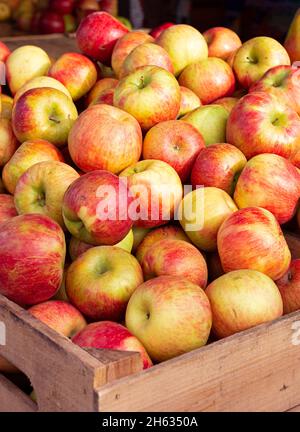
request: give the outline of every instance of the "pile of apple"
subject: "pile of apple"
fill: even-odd
[[[156,39],[143,31],[130,31],[108,13],[97,12],[86,16],[77,32],[77,43],[83,54],[66,53],[52,62],[45,51],[35,46],[23,46],[11,52],[1,43],[0,58],[6,65],[7,92],[1,96],[2,110],[0,124],[0,165],[2,169],[0,204],[0,293],[25,308],[39,319],[80,346],[141,351],[144,368],[205,345],[207,341],[226,337],[300,308],[300,260],[293,260],[280,225],[296,220],[300,191],[300,69],[290,63],[300,58],[299,39],[293,37],[300,31],[299,16],[295,18],[284,47],[271,37],[257,37],[242,44],[235,32],[225,28],[214,28],[202,34],[190,25],[169,25],[159,30]],[[110,78],[101,76],[97,62],[106,65]],[[2,361],[2,370],[14,369]]]

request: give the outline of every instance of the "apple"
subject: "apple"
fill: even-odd
[[[63,17],[58,13],[46,10],[46,11],[41,13],[38,24],[39,32],[43,34],[62,33],[66,32],[65,31],[65,25]]]
[[[185,241],[190,243],[189,239],[180,226],[170,224],[168,225],[159,227],[154,229],[147,233],[143,239],[138,246],[136,252],[136,257],[141,264],[147,252],[154,244],[159,243],[167,239],[180,240]]]
[[[206,146],[217,143],[221,143],[226,142],[226,127],[229,114],[227,110],[223,106],[212,104],[213,105],[202,106],[189,113],[180,119],[194,126],[199,131],[203,138]]]
[[[267,210],[259,207],[247,207],[239,210],[228,216],[221,226],[218,233],[218,250],[223,268],[226,273],[236,270],[243,269],[250,269],[259,271],[265,274],[274,280],[279,279],[287,270],[290,264],[291,254],[282,232],[279,224],[273,214]]]
[[[159,362],[167,360],[201,347],[206,344],[210,333],[212,322],[212,315],[209,301],[204,291],[197,285],[184,278],[172,276],[161,276],[146,282],[138,287],[129,301],[126,312],[126,326],[142,343],[153,360]]]
[[[222,27],[213,27],[204,32],[203,35],[208,45],[208,53],[209,57],[216,57],[225,60],[242,45],[241,41],[239,37],[235,32],[228,28]]]
[[[169,22],[167,22],[165,23],[153,28],[150,33],[150,34],[154,39],[158,38],[161,33],[168,28],[173,26],[176,24]]]
[[[11,10],[8,4],[3,1],[1,1],[0,4],[0,22],[4,22],[9,20],[11,17]]]
[[[255,92],[245,95],[235,106],[229,116],[227,124],[227,142],[233,144],[243,152],[247,159],[262,153],[273,153],[288,158],[292,157],[299,147],[300,141],[300,119],[296,112],[279,99],[265,92]]]
[[[54,220],[63,228],[65,228],[62,213],[62,204],[64,195],[69,186],[77,179],[79,178],[79,174],[71,167],[63,162],[55,161],[43,161],[35,164],[28,169],[19,179],[16,185],[14,196],[16,208],[19,214],[37,213],[45,215],[50,217]]]
[[[37,214],[28,214],[15,217],[5,222],[0,225],[0,293],[15,302],[21,305],[33,305],[50,299],[57,292],[62,280],[66,249],[64,233],[58,224],[46,216]]]
[[[244,168],[237,182],[234,194],[234,199],[239,208],[252,207],[261,207],[271,211],[281,225],[292,219],[296,212],[300,195],[300,174],[296,167],[289,161],[275,154],[261,154],[250,159]]]
[[[140,266],[136,258],[126,251],[118,247],[110,246],[99,246],[90,249],[80,256],[72,263],[68,269],[66,277],[66,292],[71,303],[87,317],[92,321],[103,320],[121,321],[124,317],[127,304],[132,294],[137,287],[143,283],[143,274]]]
[[[225,108],[228,112],[230,114],[232,110],[239,100],[239,98],[235,97],[225,97],[218,99],[213,103],[219,105],[220,105]]]
[[[62,281],[58,291],[56,293],[51,299],[52,300],[60,300],[65,302],[69,302],[66,292],[65,282],[67,269],[68,269],[68,265],[65,265]]]
[[[174,67],[174,72],[177,77],[188,65],[206,59],[208,56],[208,49],[207,44],[202,34],[192,26],[184,24],[178,24],[165,29],[156,40],[156,43],[166,50],[169,55]]]
[[[162,122],[156,125],[148,131],[144,139],[143,148],[143,159],[155,159],[165,161],[174,168],[179,176],[182,182],[185,182],[189,176],[194,162],[200,150],[206,146],[201,135],[194,126],[179,120],[171,120],[169,121]]]
[[[86,321],[80,312],[73,306],[69,303],[65,301],[55,300],[50,300],[33,306],[28,309],[28,313],[29,313],[49,327],[55,331],[66,337],[71,338],[84,329],[87,325]]]
[[[17,211],[14,204],[14,200],[13,196],[6,194],[2,194],[1,192],[0,197],[0,223],[2,223],[18,215]]]
[[[258,271],[242,269],[230,272],[213,281],[207,288],[205,292],[209,299],[211,306],[213,318],[212,332],[219,338],[223,338],[245,330],[260,324],[274,320],[282,316],[283,310],[283,306],[280,293],[275,283],[269,277]]]
[[[180,205],[178,212],[178,218],[183,229],[194,245],[205,251],[213,251],[217,249],[217,237],[219,229],[225,219],[238,210],[231,197],[224,190],[214,187],[201,187],[185,195]]]
[[[88,250],[95,246],[92,245],[81,241],[72,236],[70,241],[69,244],[69,254],[71,258],[72,261],[74,261],[81,255]],[[133,233],[132,228],[124,238],[123,240],[116,244],[114,246],[118,247],[130,253],[132,249],[133,245]]]
[[[61,15],[72,14],[74,7],[74,0],[50,0],[49,9]]]
[[[150,228],[165,224],[172,219],[182,198],[182,183],[176,171],[168,163],[158,160],[143,160],[128,168],[121,172],[120,177],[126,179],[131,196],[135,198],[131,202],[128,209],[129,215],[136,225],[142,227]]]
[[[142,242],[148,233],[149,233],[150,229],[141,227],[137,227],[135,225],[132,229],[133,236],[133,240],[132,253],[135,254],[139,246]]]
[[[206,262],[200,251],[193,245],[183,240],[170,239],[166,239],[159,242],[157,242],[148,249],[143,259],[141,264],[145,280],[152,279],[156,277],[166,275],[182,277],[189,280],[202,288],[206,288],[208,273]]]
[[[113,50],[112,55],[111,61],[112,67],[117,77],[120,77],[121,68],[127,56],[131,53],[133,49],[142,44],[154,42],[154,39],[148,34],[141,31],[131,31],[120,38],[117,42]]]
[[[97,71],[94,63],[85,56],[77,53],[65,53],[59,57],[51,67],[48,73],[49,76],[61,82],[69,91],[74,101],[78,100],[92,89],[97,80]]]
[[[178,119],[189,113],[195,109],[201,106],[201,102],[198,96],[191,90],[183,86],[180,86],[181,98],[180,110],[178,115]]]
[[[150,42],[141,44],[134,48],[128,55],[124,61],[121,67],[120,72],[120,78],[124,78],[138,69],[139,67],[153,65],[160,67],[168,71],[173,74],[174,70],[173,65],[167,52],[163,48],[156,44]]]
[[[199,98],[202,104],[209,104],[219,98],[232,95],[235,88],[235,78],[232,69],[224,60],[214,57],[210,57],[199,62],[188,65],[179,76],[179,84],[188,88],[194,92]]]
[[[123,240],[130,230],[132,226],[132,221],[129,217],[128,211],[128,207],[132,201],[126,184],[115,175],[107,171],[101,170],[96,170],[89,173],[82,175],[79,179],[75,180],[65,193],[63,205],[63,215],[65,224],[72,235],[83,242],[95,245],[113,245]]]
[[[276,66],[268,70],[261,79],[252,85],[249,90],[251,92],[263,91],[273,95],[277,98],[283,101],[299,114],[300,114],[300,69],[294,66],[290,66],[280,65],[281,66]]]
[[[11,120],[13,103],[13,98],[12,98],[9,96],[4,94],[0,94],[1,115],[1,118],[4,119]]]
[[[13,108],[12,117],[12,123],[14,132],[18,140],[22,143],[29,140],[38,139],[42,139],[47,140],[58,146],[62,146],[66,143],[71,128],[78,116],[77,110],[72,100],[61,91],[53,88],[42,87],[44,88],[36,88],[28,90],[19,98]]]
[[[117,16],[118,14],[118,0],[100,0],[100,4],[101,10],[105,11],[114,16]]]
[[[234,51],[228,56],[228,58],[226,60],[230,67],[233,69],[234,62],[236,53],[237,53],[238,49]]]
[[[7,59],[11,52],[7,45],[4,43],[0,41],[0,61],[2,62],[6,62]]]
[[[140,124],[143,130],[147,131],[156,124],[163,121],[172,120],[176,119],[180,110],[181,94],[179,85],[175,77],[168,71],[157,66],[143,66],[137,70],[121,80],[115,90],[114,97],[114,105],[121,109],[128,112],[136,118]]]
[[[6,74],[9,87],[13,95],[28,81],[36,77],[46,75],[51,65],[51,61],[47,53],[42,49],[40,47],[28,45],[24,45],[14,50],[8,57],[6,61]]]
[[[16,25],[18,29],[19,30],[23,32],[28,32],[30,31],[33,18],[33,13],[29,12],[31,13],[26,13],[22,15],[19,16],[16,20]]]
[[[89,15],[82,20],[76,34],[77,43],[81,51],[86,55],[95,59],[103,63],[107,63],[110,61],[113,49],[118,39],[119,39],[129,31],[122,23],[112,16],[105,12],[96,12]]]
[[[104,78],[97,81],[88,94],[86,98],[86,106],[99,103],[99,102],[104,103],[109,105],[113,105],[113,100],[114,90],[118,84],[118,80],[113,78]]]
[[[63,157],[59,150],[54,145],[47,141],[37,139],[35,140],[25,142],[18,148],[9,161],[3,168],[2,176],[6,189],[12,194],[14,194],[17,182],[24,172],[33,165],[39,162],[48,161],[64,161]]]
[[[237,180],[247,162],[245,157],[242,152],[231,144],[223,143],[219,143],[210,146],[200,151],[200,152],[193,166],[191,174],[191,183],[194,189],[198,186],[212,186],[223,190],[230,195],[233,195]]]
[[[103,322],[91,323],[83,330],[72,339],[74,343],[84,348],[109,349],[115,350],[139,352],[142,360],[144,369],[150,368],[152,365],[152,361],[140,341],[129,332],[127,328],[118,323],[107,321],[101,321]]]
[[[16,104],[17,100],[27,91],[31,89],[43,87],[53,88],[58,90],[62,92],[71,99],[72,99],[71,95],[67,88],[59,81],[51,77],[45,76],[41,76],[43,77],[37,77],[30,80],[23,85],[16,93],[13,100],[13,103]]]
[[[284,43],[284,46],[288,53],[291,60],[291,62],[298,61],[299,61],[300,57],[300,45],[299,41],[300,31],[300,9],[298,9],[295,14],[294,18],[289,28],[289,30]]]
[[[68,142],[68,147],[72,158],[74,162],[82,171],[86,172],[101,169],[106,170],[117,174],[129,166],[137,162],[140,158],[142,150],[142,134],[141,129],[136,119],[131,115],[117,108],[104,104],[91,106],[83,112],[75,123],[70,132]]]
[[[132,31],[133,29],[133,25],[129,19],[125,17],[121,16],[116,16],[117,19],[128,28],[128,30]]]
[[[249,88],[252,84],[260,79],[264,75],[266,71],[275,66],[282,65],[290,65],[290,59],[288,53],[282,45],[274,39],[269,37],[260,36],[251,39],[244,43],[236,52],[233,64],[233,68],[238,80],[242,87]]]
[[[0,167],[3,167],[10,159],[13,155],[16,150],[18,145],[17,140],[14,134],[10,120],[5,119],[0,117]]]
[[[300,259],[293,259],[287,272],[279,279],[275,281],[280,291],[282,297],[283,303],[283,310],[284,314],[288,314],[296,311],[300,309]]]

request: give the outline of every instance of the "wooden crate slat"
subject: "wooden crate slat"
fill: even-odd
[[[300,312],[286,316],[274,322],[262,325],[202,348],[176,359],[163,363],[144,373],[122,379],[99,389],[99,410],[104,411],[245,411],[285,411],[299,404],[300,398],[300,345],[296,346],[292,344],[293,323],[300,320]]]
[[[37,405],[26,395],[15,385],[5,377],[0,374],[0,412],[35,412],[37,409]]]
[[[6,346],[0,346],[0,354],[10,361],[29,377],[36,392],[40,411],[94,411],[97,404],[97,395],[93,389],[130,373],[134,373],[142,369],[142,362],[139,354],[126,352],[118,353],[112,352],[108,354],[109,362],[101,361],[101,352],[92,351],[92,355],[74,344],[67,338],[60,335],[32,316],[28,312],[2,296],[0,296],[0,321],[4,321],[6,328]]]

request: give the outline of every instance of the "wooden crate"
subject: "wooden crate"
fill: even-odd
[[[133,353],[103,350],[83,350],[33,317],[25,310],[0,295],[0,321],[5,322],[7,333],[7,342],[5,346],[0,346],[0,354],[20,368],[30,379],[36,391],[38,399],[38,406],[14,384],[5,377],[0,374],[0,411],[98,411],[102,412],[123,411],[300,411],[300,345],[296,344],[295,323],[300,322],[300,312],[293,313],[273,322],[265,324],[214,343],[143,371],[139,354]],[[287,235],[287,239],[294,258],[300,258],[300,241],[298,237]]]

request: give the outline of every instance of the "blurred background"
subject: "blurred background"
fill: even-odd
[[[152,28],[165,22],[182,23],[188,23],[203,31],[211,27],[218,26],[230,27],[238,33],[243,40],[260,35],[269,35],[279,40],[283,40],[293,16],[300,4],[300,0],[170,0],[74,0],[0,0],[0,36],[7,36],[25,34],[74,32],[82,18],[88,14],[98,10],[104,10],[120,18],[128,27],[139,28]]]

